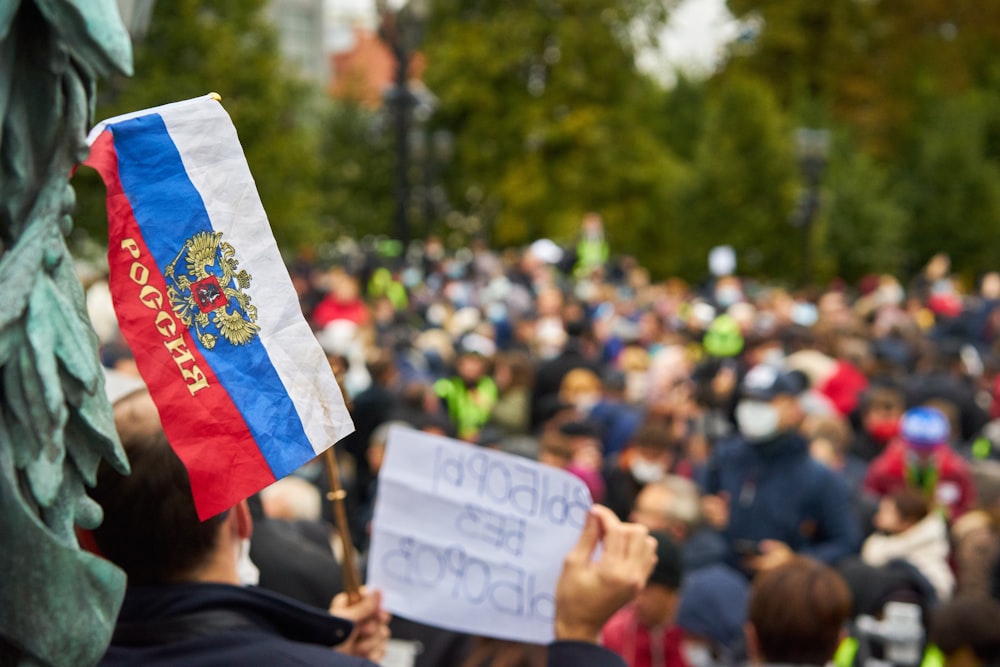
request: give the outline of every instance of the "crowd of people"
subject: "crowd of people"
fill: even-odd
[[[595,502],[609,509],[602,526],[645,526],[656,558],[637,595],[590,633],[631,667],[790,664],[1000,665],[1000,273],[984,275],[970,288],[939,255],[909,282],[887,275],[800,292],[740,277],[732,266],[692,285],[677,279],[657,282],[629,257],[612,257],[596,216],[590,215],[578,243],[566,249],[544,240],[522,249],[497,252],[480,242],[450,253],[433,237],[408,249],[372,243],[344,248],[331,269],[303,260],[289,268],[303,307],[345,393],[357,430],[338,445],[354,548],[365,557],[388,427],[399,423],[562,467],[584,480]],[[240,563],[257,570],[261,586],[327,611],[341,589],[342,546],[331,538],[326,476],[309,465],[205,528],[198,545],[222,533],[230,584]],[[552,663],[552,649],[464,636],[397,618],[391,621],[393,637],[421,642],[417,665],[530,665]],[[135,551],[109,555],[141,584],[179,573],[153,572],[148,552],[168,552],[168,545],[132,543]],[[383,619],[373,592],[363,612],[337,597],[331,610],[359,622],[354,643],[381,637]],[[102,335],[104,364],[127,372],[130,357],[112,333]],[[179,601],[130,594],[131,609],[141,616]],[[116,544],[139,527],[109,520],[105,544]],[[202,627],[235,620],[186,611]],[[97,498],[112,518],[120,491]],[[91,295],[99,334],[100,288]],[[324,640],[346,629],[315,626]],[[162,475],[166,467],[157,457],[149,469]]]

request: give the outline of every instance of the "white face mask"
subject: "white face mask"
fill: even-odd
[[[650,461],[636,456],[630,464],[630,471],[634,478],[641,483],[645,484],[658,481],[664,477],[665,472],[659,462]]]
[[[741,434],[751,442],[757,442],[766,440],[777,434],[780,418],[777,408],[766,402],[751,400],[743,400],[736,407],[736,418]]]
[[[238,578],[242,586],[256,586],[259,582],[260,572],[250,558],[249,554],[250,550],[250,539],[243,539],[237,544],[236,551],[237,562],[236,566]]]
[[[704,644],[696,643],[684,642],[681,647],[681,652],[685,662],[690,667],[711,667],[714,663],[713,657],[710,648]]]
[[[598,392],[593,394],[585,394],[577,396],[574,402],[576,409],[585,413],[589,413],[597,404],[600,400],[601,396]]]

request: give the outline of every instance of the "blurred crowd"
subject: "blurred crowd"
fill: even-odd
[[[585,217],[578,240],[565,247],[544,239],[525,248],[497,251],[480,242],[451,252],[435,237],[406,248],[387,242],[346,243],[328,267],[304,257],[289,267],[304,312],[329,359],[351,409],[357,431],[337,445],[354,548],[365,557],[388,427],[401,424],[539,460],[575,473],[617,517],[647,525],[658,542],[658,562],[643,592],[605,626],[601,641],[633,666],[740,664],[751,655],[779,663],[1000,664],[1000,311],[1000,272],[981,276],[974,287],[954,276],[947,256],[936,256],[910,280],[884,275],[802,291],[740,277],[734,261],[717,263],[700,283],[655,280],[631,258],[612,256],[596,214]],[[340,588],[338,541],[330,539],[326,473],[312,465],[263,492],[251,506],[258,520],[249,556],[260,570],[261,584],[323,608]],[[395,618],[393,636],[421,642],[416,664],[545,664],[533,647],[456,636]],[[98,281],[87,294],[106,366],[127,371],[133,363],[110,318],[105,287]],[[793,579],[799,567],[804,583],[777,599],[755,590],[782,586],[767,574],[780,569]],[[828,611],[795,606],[795,596],[815,585]],[[743,628],[753,614],[758,636],[751,639]],[[795,632],[806,648],[796,653]]]

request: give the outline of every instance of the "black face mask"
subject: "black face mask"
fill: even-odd
[[[476,389],[479,383],[479,378],[473,379],[462,378],[463,383],[466,388],[470,390]]]

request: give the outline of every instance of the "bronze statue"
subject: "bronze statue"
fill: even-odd
[[[84,494],[102,458],[124,473],[128,466],[116,435],[97,353],[97,340],[85,312],[83,293],[65,242],[75,195],[68,182],[72,170],[88,153],[84,137],[91,124],[96,78],[131,71],[131,47],[114,0],[0,0],[0,321],[0,665],[92,665],[99,660],[108,644],[124,591],[124,575],[115,566],[79,549],[74,526],[92,527],[100,521],[100,509]]]

